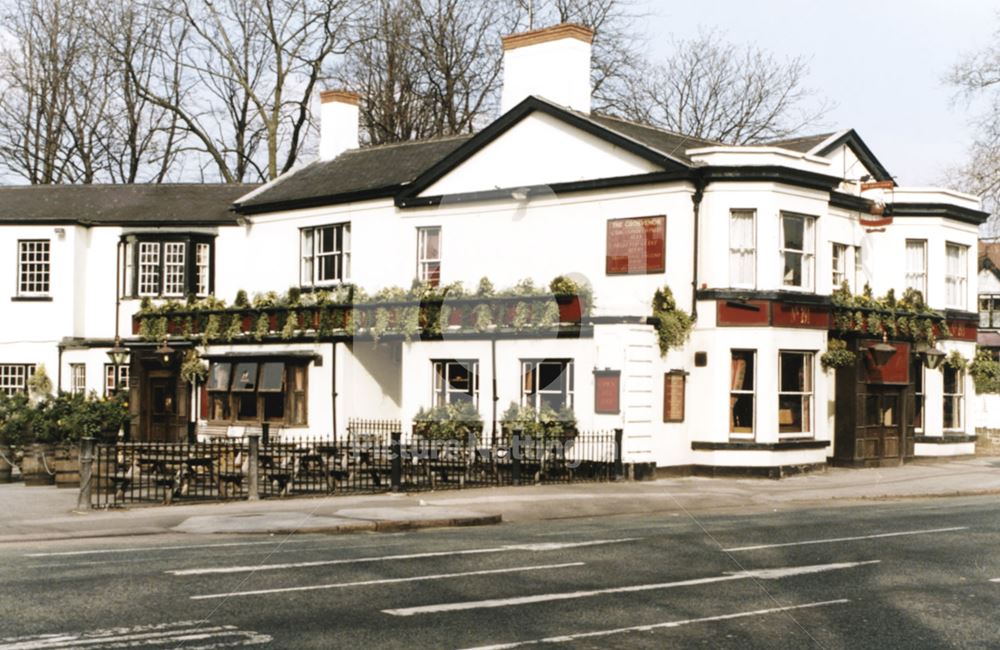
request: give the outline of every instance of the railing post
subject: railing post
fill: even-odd
[[[82,437],[80,443],[80,453],[79,457],[80,467],[80,489],[78,497],[77,510],[89,510],[92,506],[92,485],[94,453],[94,437]]]
[[[521,462],[522,450],[521,445],[522,441],[523,429],[518,428],[513,430],[511,436],[511,476],[513,485],[519,485],[521,478]]]
[[[259,461],[259,434],[253,433],[247,434],[248,442],[248,452],[249,456],[247,473],[248,487],[248,500],[252,501],[259,500],[258,483]]]
[[[262,431],[262,439],[261,437],[262,442],[265,446],[269,445],[270,441],[269,437],[270,423],[264,422],[261,427]]]
[[[401,443],[401,432],[395,431],[390,433],[390,449],[391,471],[391,491],[396,492],[401,490],[402,468]]]
[[[614,431],[615,435],[614,452],[614,480],[619,481],[624,480],[623,447],[623,428],[616,428]]]

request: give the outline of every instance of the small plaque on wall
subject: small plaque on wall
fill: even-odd
[[[595,414],[620,414],[620,371],[613,370],[594,371],[595,383]]]
[[[618,219],[612,219],[607,222],[606,263],[606,274],[611,275],[644,274],[661,273],[665,272],[665,215],[658,216]]]
[[[682,371],[672,371],[664,374],[663,413],[663,421],[668,423],[673,422],[683,422],[685,417],[685,402],[686,374]]]

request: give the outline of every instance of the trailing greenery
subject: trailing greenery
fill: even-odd
[[[208,375],[208,367],[202,360],[197,351],[193,349],[189,349],[185,354],[180,370],[180,378],[184,381],[193,384],[197,381],[205,379]]]
[[[29,394],[33,397],[38,399],[50,396],[53,389],[53,384],[46,371],[44,364],[39,364],[31,377],[28,381]]]
[[[854,364],[857,356],[854,352],[847,349],[847,343],[840,339],[832,338],[828,340],[827,351],[822,354],[820,358],[822,366],[826,369],[848,367]]]
[[[462,402],[438,406],[426,410],[422,407],[416,414],[414,420],[414,434],[428,440],[437,440],[478,441],[483,430],[483,419],[472,402]]]
[[[376,341],[389,334],[402,335],[407,341],[418,335],[435,337],[452,330],[487,331],[502,329],[521,331],[552,329],[560,324],[564,306],[573,323],[589,315],[593,300],[590,289],[566,276],[557,276],[545,290],[527,279],[499,292],[487,278],[480,279],[475,293],[468,293],[460,282],[436,288],[417,281],[408,289],[388,286],[369,297],[359,286],[347,285],[304,293],[297,287],[290,288],[284,295],[273,292],[259,293],[250,298],[244,290],[238,291],[232,307],[216,297],[158,302],[144,299],[136,316],[141,339],[160,342],[169,337],[185,338],[205,344],[247,339],[259,341],[274,337],[289,340],[309,335],[320,339],[339,331],[351,335],[360,332],[368,334]],[[575,300],[579,305],[579,315],[572,308]]]
[[[529,405],[522,406],[515,402],[511,402],[509,406],[500,419],[503,431],[509,434],[515,430],[520,430],[523,435],[535,438],[545,438],[575,436],[577,432],[577,421],[573,410],[566,407],[556,410],[546,406],[537,411]]]
[[[694,324],[694,320],[689,314],[678,308],[671,290],[667,285],[656,290],[652,302],[652,308],[661,356],[665,356],[671,348],[679,346],[686,341]]]
[[[977,346],[975,357],[968,367],[969,372],[973,379],[977,393],[982,394],[991,393],[995,394],[1000,393],[1000,361],[992,356],[989,351]]]
[[[956,350],[954,350],[949,353],[944,362],[944,364],[958,371],[964,371],[968,366],[968,360]]]
[[[875,298],[871,288],[867,283],[860,295],[853,295],[845,281],[832,295],[834,329],[842,333],[857,333],[875,336],[886,335],[895,339],[907,339],[933,346],[936,339],[934,328],[938,327],[941,335],[949,337],[950,331],[943,315],[927,306],[920,291],[908,287],[899,300],[891,288],[882,298]]]

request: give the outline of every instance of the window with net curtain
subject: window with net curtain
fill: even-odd
[[[927,244],[926,240],[912,240],[906,240],[905,281],[907,288],[919,291],[926,301],[927,295],[927,257],[926,252]]]
[[[946,243],[945,294],[946,306],[963,310],[966,306],[966,291],[968,266],[967,262],[968,246],[951,243]]]
[[[755,211],[751,209],[735,209],[730,211],[730,226],[729,230],[730,252],[729,258],[730,280],[730,286],[753,288],[755,284],[755,261],[756,257],[755,236]]]

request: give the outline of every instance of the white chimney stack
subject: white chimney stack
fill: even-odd
[[[320,160],[331,160],[346,150],[359,148],[359,107],[360,97],[357,93],[339,90],[327,90],[320,93],[320,135],[319,156]]]
[[[586,27],[574,24],[560,24],[552,27],[507,36],[502,39],[504,54],[504,79],[500,111],[506,112],[531,95],[539,96],[559,105],[589,114],[591,106],[591,48],[594,32]]]

